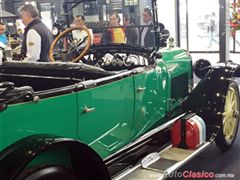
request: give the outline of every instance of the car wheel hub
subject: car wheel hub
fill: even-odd
[[[236,91],[235,89],[231,87],[228,91],[226,98],[225,107],[223,115],[223,133],[225,138],[227,142],[231,143],[232,139],[233,140],[236,129],[236,127],[239,115],[238,106],[238,102]]]

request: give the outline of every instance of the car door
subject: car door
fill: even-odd
[[[132,136],[131,124],[133,117],[134,101],[133,80],[132,76],[128,77],[130,73],[128,73],[127,77],[121,79],[117,78],[102,80],[93,81],[92,83],[97,86],[78,92],[77,94],[78,102],[78,135],[81,141],[89,145],[98,152],[103,157],[105,157],[118,149],[129,142]]]
[[[138,132],[137,136],[147,131],[151,128],[156,124],[162,124],[164,120],[160,120],[165,116],[167,107],[167,74],[165,69],[160,66],[153,67],[151,65],[150,67],[140,68],[135,71],[134,79],[135,93],[135,111],[133,124],[133,128]]]

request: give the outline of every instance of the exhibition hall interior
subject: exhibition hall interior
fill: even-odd
[[[239,130],[240,111],[240,0],[65,0],[0,0],[0,180],[110,180],[140,180],[209,179],[236,180],[240,179],[240,136]]]
[[[219,25],[221,23],[220,10],[221,10],[219,0],[213,0],[209,1],[205,0],[201,1],[173,0],[169,1],[163,0],[158,0],[158,10],[159,22],[163,24],[170,32],[170,36],[175,39],[175,45],[183,48],[191,52],[194,61],[200,58],[205,58],[211,60],[211,62],[217,62],[220,60],[219,55],[219,47],[220,49],[219,40],[220,34],[227,33],[224,31],[231,31],[230,23],[230,19],[232,11],[231,4],[237,1],[235,0],[228,0],[228,8],[225,9],[226,23],[227,29],[220,32]],[[4,11],[0,14],[5,17],[5,13],[11,13],[10,17],[13,16],[13,18],[9,20],[9,30],[13,31],[13,21],[18,23],[16,28],[24,29],[24,26],[17,17],[19,7],[25,3],[32,3],[40,8],[41,8],[41,18],[50,30],[54,23],[60,17],[56,17],[64,10],[61,6],[63,0],[35,1],[11,0],[0,0],[0,9]],[[238,62],[238,53],[240,52],[239,31],[236,31],[234,35],[235,36],[229,35],[227,42],[228,48],[228,59],[234,61]],[[136,6],[138,0],[128,2],[130,7]],[[209,36],[209,26],[213,26],[211,34]],[[115,3],[117,7],[122,1],[117,1]],[[123,17],[123,12],[118,14]],[[78,13],[76,8],[74,14]],[[212,22],[208,22],[212,20]],[[122,20],[121,24],[123,24]]]

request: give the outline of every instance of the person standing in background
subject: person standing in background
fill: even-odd
[[[125,15],[123,18],[123,24],[125,27],[125,33],[127,41],[127,44],[131,44],[138,45],[139,41],[139,32],[137,28],[135,27],[131,27],[131,26],[135,25],[131,23],[131,19],[129,15]]]
[[[39,12],[36,7],[30,4],[29,4],[22,6],[19,10],[22,21],[22,23],[26,26],[24,32],[22,45],[21,52],[24,58],[24,61],[41,62],[48,62],[49,60],[49,51],[51,43],[51,33],[44,23],[40,20],[39,16]]]
[[[216,44],[220,43],[214,38],[214,34],[216,29],[216,16],[214,12],[213,12],[209,15],[208,19],[208,23],[207,27],[209,42],[208,48],[211,48],[213,42],[218,43]]]
[[[85,31],[79,30],[74,30],[72,32],[73,34],[73,38],[75,38],[79,41],[85,41],[83,40],[87,37],[87,33]],[[85,23],[85,17],[81,15],[76,15],[74,19],[73,24],[72,23],[71,27],[78,26],[85,26],[86,28]],[[90,31],[92,42],[90,43],[93,43],[93,33],[92,29],[89,29],[88,27],[89,33]]]
[[[154,47],[155,45],[155,40],[154,27],[152,26],[153,24],[153,16],[151,10],[149,8],[145,8],[142,15],[143,16],[143,20],[144,24],[146,27],[143,28],[140,33],[141,34],[140,38],[141,36],[140,42],[141,46],[143,46],[147,48]]]
[[[2,22],[0,22],[0,47],[5,49],[6,45],[7,47],[8,41],[7,37],[5,33],[6,29],[6,25]]]
[[[102,40],[103,43],[115,43],[117,44],[126,43],[125,31],[124,30],[121,26],[120,24],[121,20],[120,15],[119,17],[118,13],[114,12],[115,13],[110,14],[109,19],[109,27],[108,29],[103,31]]]

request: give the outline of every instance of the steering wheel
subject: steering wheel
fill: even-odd
[[[84,26],[73,26],[75,27],[68,28],[62,32],[55,38],[50,47],[49,56],[51,62],[55,62],[56,61],[54,56],[56,56],[56,54],[54,54],[54,49],[58,41],[62,38],[67,37],[68,33],[70,33],[75,30],[85,31],[84,32],[88,35],[82,39],[84,40],[79,40],[71,38],[71,40],[69,43],[69,47],[67,51],[61,52],[67,54],[68,54],[72,53],[77,50],[81,51],[81,53],[72,59],[71,62],[76,62],[80,60],[89,50],[91,46],[92,39],[90,31]],[[85,47],[80,47],[85,41],[86,41]]]

